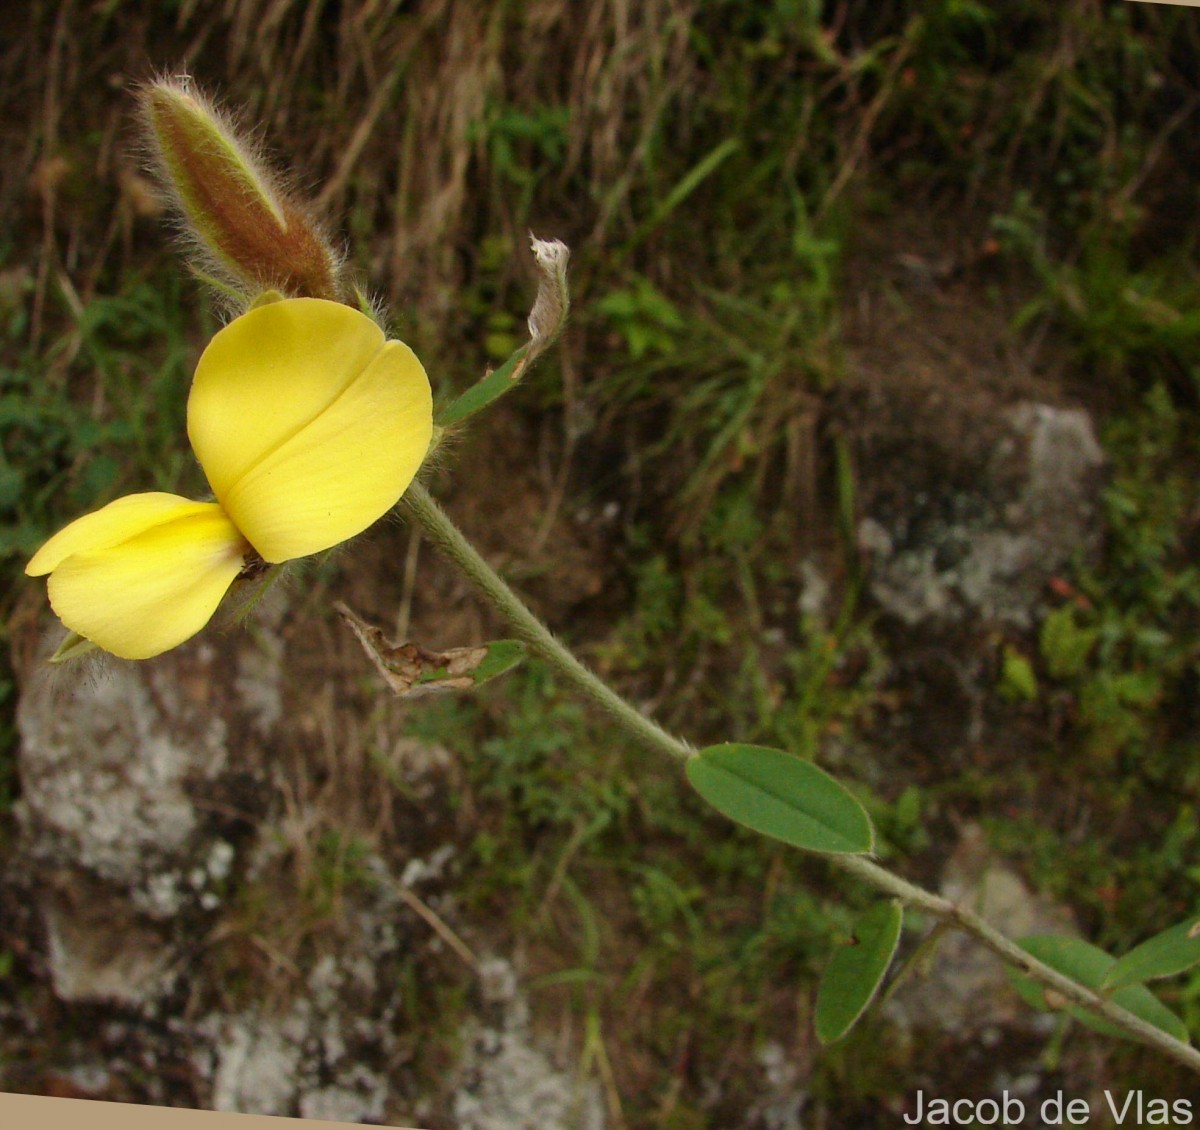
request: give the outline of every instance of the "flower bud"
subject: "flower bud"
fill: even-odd
[[[150,83],[141,94],[142,119],[163,181],[205,260],[204,266],[249,296],[270,288],[295,297],[340,298],[339,258],[306,209],[282,191],[277,181],[221,114],[184,79],[172,78]]]

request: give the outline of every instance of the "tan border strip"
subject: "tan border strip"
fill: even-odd
[[[217,1113],[197,1110],[78,1099],[65,1099],[0,1092],[0,1126],[5,1130],[112,1130],[284,1130],[285,1121],[294,1127],[311,1126],[316,1130],[339,1128],[346,1130],[361,1130],[360,1124],[317,1120],[307,1120],[259,1115]]]
[[[1166,4],[1177,6],[1181,6],[1200,7],[1200,0],[1131,0],[1131,2],[1153,3]]]

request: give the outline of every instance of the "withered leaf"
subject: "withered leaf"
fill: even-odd
[[[389,642],[381,629],[365,621],[340,601],[335,608],[357,637],[368,657],[391,690],[399,697],[412,698],[454,690],[470,689],[511,669],[525,657],[525,645],[516,640],[501,640],[475,647],[434,651],[414,642],[398,644]]]

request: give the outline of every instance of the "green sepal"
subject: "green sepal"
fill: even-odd
[[[70,662],[97,651],[101,650],[97,644],[81,636],[73,631],[69,631],[67,635],[47,661],[51,664],[57,665]]]
[[[253,299],[247,310],[252,310],[264,306],[270,305],[284,300],[284,295],[277,290],[271,289],[263,292]]]

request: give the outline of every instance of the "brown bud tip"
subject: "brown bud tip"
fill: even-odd
[[[339,258],[307,211],[280,188],[277,180],[238,135],[230,122],[185,79],[171,78],[153,82],[141,92],[142,117],[162,180],[211,267],[235,286],[252,293],[272,288],[290,296],[339,299]]]

